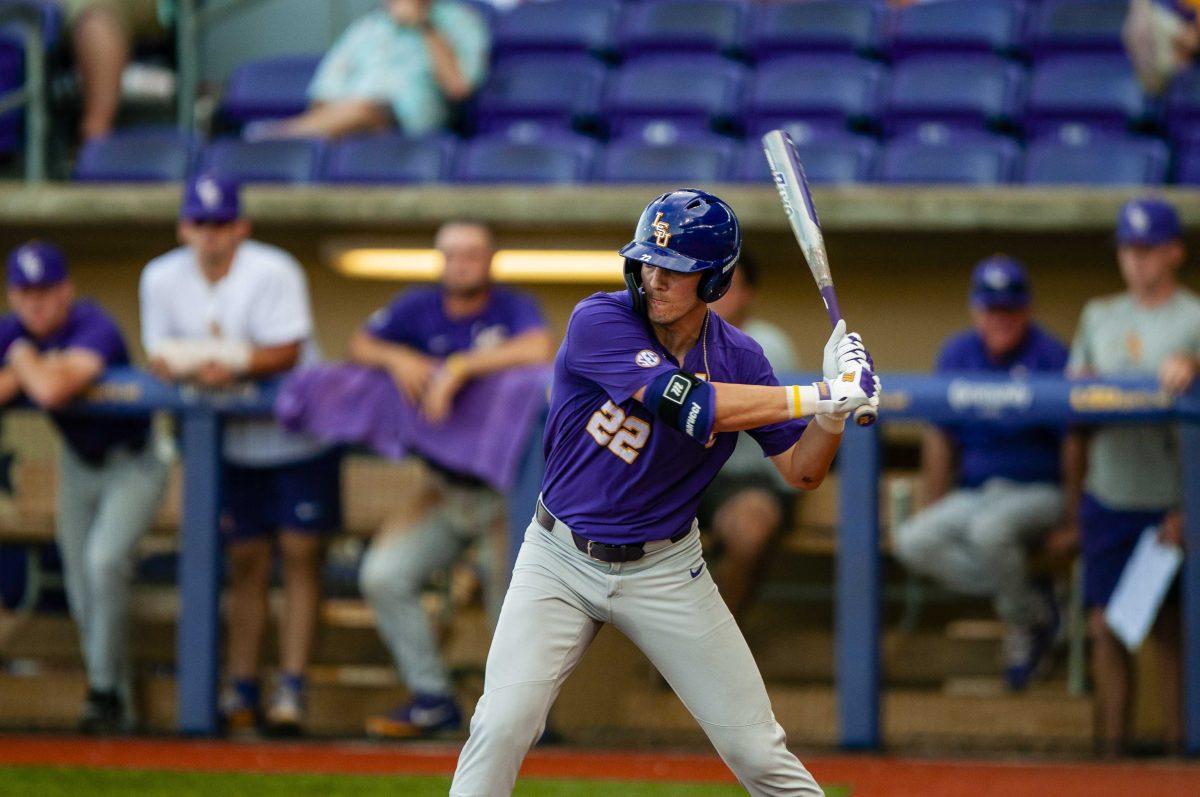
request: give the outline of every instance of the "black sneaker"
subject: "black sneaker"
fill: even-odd
[[[116,692],[102,691],[90,689],[87,696],[83,712],[78,726],[81,733],[91,735],[110,735],[125,732],[123,720],[123,707],[122,700]]]

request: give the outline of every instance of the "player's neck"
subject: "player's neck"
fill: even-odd
[[[447,291],[443,293],[444,310],[449,318],[461,318],[479,314],[486,307],[490,297],[490,288],[486,287],[476,291],[455,293]]]
[[[211,261],[198,260],[201,272],[209,283],[215,284],[225,278],[231,270],[233,262],[236,256],[236,252],[233,256],[216,261]]]
[[[1136,305],[1147,308],[1154,308],[1162,305],[1171,300],[1178,288],[1178,281],[1168,278],[1156,284],[1148,286],[1136,291],[1131,289],[1130,293]]]
[[[703,328],[708,309],[707,305],[699,304],[698,306],[670,324],[661,325],[651,322],[651,326],[657,338],[667,351],[672,354],[681,366],[687,354],[695,345]]]

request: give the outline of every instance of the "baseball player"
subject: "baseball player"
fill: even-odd
[[[814,779],[788,749],[750,650],[705,567],[694,515],[702,492],[730,455],[740,430],[748,430],[790,485],[812,490],[821,483],[838,448],[847,413],[878,400],[879,384],[862,341],[839,324],[825,349],[828,378],[809,386],[780,386],[758,344],[707,309],[727,290],[740,249],[740,229],[732,209],[715,195],[684,188],[655,198],[641,215],[633,241],[623,248],[627,291],[594,294],[576,306],[556,358],[545,442],[547,461],[541,495],[514,570],[488,657],[484,686],[450,791],[459,797],[510,795],[523,757],[542,732],[552,701],[604,622],[613,624],[644,652],[683,701],[745,788],[753,795],[822,795]]]
[[[58,411],[102,376],[107,367],[129,365],[129,356],[119,327],[96,303],[76,299],[63,252],[47,242],[32,241],[11,252],[7,264],[8,301],[13,312],[0,319],[0,353],[5,361],[0,371],[0,402],[6,403],[21,393],[47,411],[62,435],[57,496],[56,535],[62,558],[69,609],[79,631],[89,688],[79,730],[89,733],[108,733],[131,729],[133,720],[129,698],[131,673],[128,652],[128,620],[136,543],[149,528],[166,484],[167,459],[153,441],[149,418],[96,418],[62,414]]]

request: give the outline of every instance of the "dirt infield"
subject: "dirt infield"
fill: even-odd
[[[161,739],[99,740],[63,736],[0,736],[0,765],[45,765],[160,770],[222,772],[445,775],[452,772],[458,748],[442,745],[389,746],[348,742],[310,742],[283,743]],[[854,795],[883,795],[887,797],[1001,797],[1102,797],[1135,794],[1159,797],[1194,797],[1200,793],[1200,763],[1043,763],[922,760],[840,755],[804,758],[820,782],[850,786]],[[553,750],[534,750],[522,770],[523,776],[618,780],[665,781],[683,783],[733,783],[733,778],[718,757],[692,754]]]

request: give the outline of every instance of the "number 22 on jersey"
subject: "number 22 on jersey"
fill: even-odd
[[[610,400],[593,414],[586,428],[596,442],[627,463],[632,464],[648,441],[651,430],[650,424],[641,419],[627,414]]]

